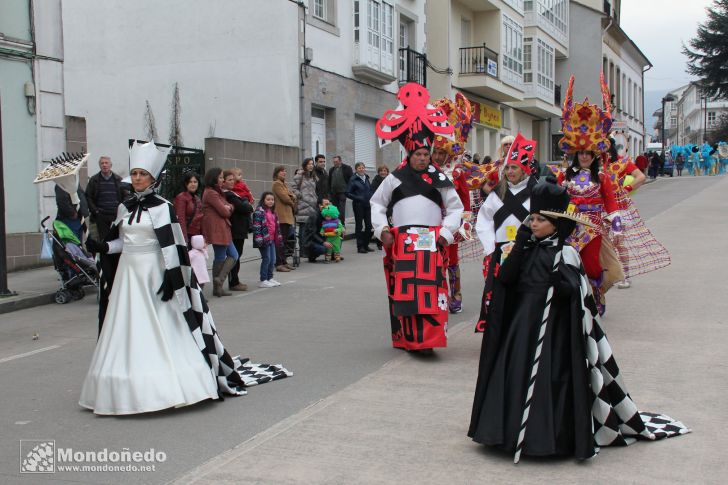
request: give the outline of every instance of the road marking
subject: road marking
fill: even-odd
[[[61,347],[60,345],[55,345],[43,348],[24,353],[0,359],[0,364],[25,357]]]

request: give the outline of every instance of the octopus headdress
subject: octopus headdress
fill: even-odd
[[[603,101],[603,109],[596,105],[590,104],[588,97],[581,103],[573,103],[573,93],[574,75],[570,79],[564,102],[562,120],[562,130],[563,136],[559,143],[561,150],[570,154],[580,151],[606,152],[610,147],[609,134],[612,124],[610,94],[602,73],[600,77],[600,83]]]
[[[415,83],[408,83],[400,88],[397,97],[399,104],[395,110],[387,110],[377,122],[375,128],[376,133],[380,141],[380,147],[388,144],[395,139],[399,141],[407,152],[411,153],[420,148],[432,149],[436,135],[451,137],[455,128],[449,124],[446,113],[441,109],[429,104],[429,92],[425,87]]]

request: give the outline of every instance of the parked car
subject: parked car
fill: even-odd
[[[674,161],[672,157],[670,152],[667,152],[664,158],[664,162],[662,166],[659,170],[659,175],[668,175],[673,178],[674,166]]]

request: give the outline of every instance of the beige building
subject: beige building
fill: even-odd
[[[468,145],[473,152],[495,157],[501,137],[519,132],[539,142],[537,158],[544,160],[549,158],[552,117],[560,114],[560,89],[555,80],[555,61],[569,56],[568,34],[569,22],[568,1],[530,0],[444,0],[427,2],[427,58],[436,67],[449,67],[451,72],[444,74],[428,73],[428,87],[433,98],[445,96],[452,97],[458,90],[471,101],[475,110],[475,118]]]
[[[459,90],[474,104],[476,118],[469,142],[472,151],[495,156],[501,136],[520,132],[538,142],[537,158],[542,161],[560,159],[558,145],[562,98],[572,74],[576,76],[575,99],[582,99],[587,96],[595,103],[600,103],[599,73],[603,70],[613,96],[615,131],[621,152],[637,153],[644,148],[643,72],[652,65],[619,24],[621,0],[443,0],[427,2],[427,57],[434,66],[450,69],[446,74],[428,74],[428,86],[433,98],[452,96]]]

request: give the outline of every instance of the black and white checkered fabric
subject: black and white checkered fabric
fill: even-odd
[[[242,395],[246,394],[245,387],[251,386],[290,376],[293,374],[281,365],[261,364],[254,364],[238,356],[232,357],[225,348],[221,341],[208,306],[191,268],[186,243],[180,226],[177,221],[173,205],[154,192],[146,196],[139,205],[133,198],[126,201],[120,206],[117,216],[117,221],[133,218],[136,211],[146,210],[150,215],[156,236],[160,245],[165,265],[164,285],[169,285],[180,307],[195,341],[209,365],[213,374],[217,380],[219,394]]]
[[[691,431],[684,424],[665,415],[650,413],[640,413],[636,405],[629,395],[607,338],[600,324],[600,320],[587,278],[576,250],[567,245],[563,247],[562,254],[563,262],[579,269],[580,278],[582,311],[582,322],[586,353],[586,362],[593,399],[592,411],[595,452],[602,446],[627,445],[638,439],[652,440],[684,434]]]

